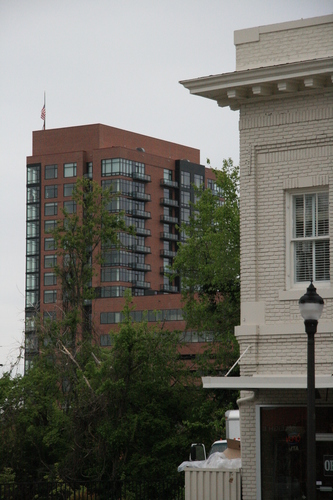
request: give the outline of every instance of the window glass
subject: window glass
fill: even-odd
[[[204,179],[203,175],[198,174],[194,174],[194,185],[199,188],[204,184]]]
[[[47,286],[52,285],[56,285],[57,283],[57,276],[54,274],[56,273],[44,273],[44,285]]]
[[[35,257],[27,257],[26,262],[26,271],[29,272],[38,272],[39,270],[39,257],[37,256],[33,256]]]
[[[75,185],[74,183],[69,183],[71,184],[64,184],[64,188],[63,192],[65,198],[66,197],[72,196],[73,190],[73,189]]]
[[[44,250],[46,251],[51,250],[55,250],[56,246],[55,244],[55,240],[52,238],[45,238],[44,241]]]
[[[38,288],[39,286],[39,274],[37,273],[35,274],[27,274],[26,277],[26,290],[33,290]]]
[[[164,169],[164,174],[163,176],[164,180],[168,181],[172,181],[172,170],[168,169]]]
[[[186,191],[181,191],[181,205],[185,206],[189,206],[190,202],[190,192]]]
[[[43,318],[44,324],[50,321],[56,321],[57,317],[57,312],[55,311],[44,311],[43,314]]]
[[[294,261],[294,278],[295,282],[321,281],[329,281],[330,277],[330,264],[329,217],[328,192],[322,192],[318,193],[307,193],[293,196],[293,237],[292,241]]]
[[[57,178],[58,176],[58,169],[57,165],[46,165],[45,168],[45,180]]]
[[[27,255],[31,255],[38,254],[39,252],[39,239],[30,239],[26,241],[27,249]]]
[[[40,190],[39,186],[35,186],[33,187],[29,187],[27,190],[27,203],[35,203],[40,201]]]
[[[111,338],[109,334],[104,334],[100,335],[100,345],[103,347],[107,346],[111,346],[112,345],[111,340]]]
[[[261,407],[260,412],[261,469],[261,477],[262,499],[296,499],[307,498],[307,441],[306,437],[307,425],[307,412],[306,407],[297,407]],[[318,494],[317,498],[324,499],[333,486],[333,476],[330,467],[325,467],[326,460],[332,460],[333,454],[333,444],[331,424],[333,420],[333,407],[317,407],[315,416],[316,426],[316,478]],[[327,473],[329,468],[331,473]]]
[[[41,218],[40,217],[39,212],[40,208],[40,204],[38,203],[34,204],[31,204],[27,205],[27,220],[32,220]]]
[[[181,172],[181,186],[183,187],[187,187],[189,188],[191,184],[190,177],[190,172],[182,171]]]
[[[77,164],[75,163],[65,163],[64,166],[64,176],[65,178],[72,177],[76,177],[77,173]]]
[[[27,238],[36,237],[40,236],[39,235],[39,223],[38,221],[36,222],[27,222]]]
[[[45,220],[44,223],[44,229],[45,233],[49,233],[51,232],[56,228],[57,222],[56,220]]]
[[[64,209],[67,213],[71,214],[76,213],[76,207],[77,209],[76,202],[72,200],[70,201],[65,201],[64,204]]]
[[[44,303],[55,303],[57,299],[57,291],[55,290],[45,290],[44,293]]]
[[[56,185],[51,185],[49,186],[45,186],[45,197],[46,199],[51,198],[57,198],[58,194],[58,186]]]
[[[53,268],[57,263],[57,256],[55,255],[46,255],[44,258],[44,268]]]
[[[40,181],[40,166],[28,166],[27,169],[27,182],[28,184],[39,183]]]
[[[44,215],[47,216],[57,215],[58,211],[57,201],[53,203],[45,203],[44,206]]]

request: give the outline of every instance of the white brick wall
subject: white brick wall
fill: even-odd
[[[288,335],[284,334],[286,324],[294,324],[298,332],[303,325],[299,312],[298,299],[306,291],[306,283],[294,300],[281,300],[279,295],[289,289],[286,274],[286,250],[288,246],[286,240],[286,193],[302,184],[302,179],[314,186],[333,186],[333,92],[317,91],[304,97],[296,97],[245,105],[240,110],[241,214],[241,303],[261,301],[265,306],[265,325],[281,325],[281,336],[269,332],[261,335],[260,323],[258,338],[252,338],[240,328],[237,332],[242,351],[254,340],[258,353],[255,363],[251,363],[249,353],[244,357],[241,364],[242,374],[254,372],[267,373],[277,373],[284,370],[304,373],[306,369],[305,335],[288,331]],[[321,349],[318,336],[317,367],[324,373],[331,373],[333,368],[333,353],[329,341],[325,350]],[[332,322],[333,298],[326,298],[320,326]],[[291,359],[286,353],[297,349],[302,353],[297,362],[290,367]],[[333,197],[329,216],[333,224]],[[277,366],[277,353],[283,353]],[[333,193],[330,188],[330,198]],[[333,333],[331,339],[333,345]]]
[[[306,406],[307,402],[306,391],[282,391],[276,390],[269,393],[266,391],[256,391],[253,401],[241,404],[240,405],[241,439],[242,461],[242,486],[243,500],[257,500],[257,475],[256,464],[257,452],[259,455],[259,449],[257,450],[259,436],[256,436],[256,406],[265,405],[273,406],[282,404],[286,406],[291,405]],[[316,402],[317,406],[333,405],[333,396],[332,391],[321,390],[320,395],[321,399]],[[251,393],[245,391],[241,393],[241,397],[249,397]]]
[[[240,157],[241,179],[240,191],[241,209],[241,294],[242,310],[241,325],[235,329],[241,353],[250,345],[252,346],[241,360],[241,375],[305,374],[307,366],[307,339],[298,306],[299,297],[304,293],[308,284],[296,291],[288,278],[287,205],[288,194],[299,188],[310,187],[318,189],[324,186],[329,190],[330,204],[330,234],[333,235],[333,93],[331,89],[322,88],[302,94],[283,95],[278,98],[268,98],[241,105],[240,112]],[[237,52],[237,70],[333,55],[333,16],[328,16],[331,24],[308,24],[302,27],[291,26],[289,30],[277,27],[258,30],[258,41],[254,41],[256,33],[251,31],[238,37]],[[295,404],[306,405],[306,391],[257,391],[254,401],[240,404],[243,479],[243,500],[253,500],[257,499],[256,442],[256,405],[282,405]],[[326,301],[316,337],[316,374],[333,374],[333,287],[317,288]],[[323,391],[320,404],[333,404],[332,391]],[[333,263],[333,244],[331,244],[331,263]],[[247,35],[252,41],[244,44]],[[242,397],[250,395],[245,392]]]
[[[328,57],[332,55],[333,51],[333,37],[332,20],[333,16],[326,16],[321,18],[314,18],[312,23],[308,20],[303,20],[287,23],[283,23],[276,25],[266,26],[235,32],[236,56],[236,68],[238,71],[248,69],[255,68]]]

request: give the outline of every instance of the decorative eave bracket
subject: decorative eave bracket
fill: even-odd
[[[214,100],[222,107],[228,106],[236,111],[243,104],[264,99],[277,99],[289,95],[302,94],[325,89],[333,92],[333,57],[322,59],[298,62],[234,72],[188,80],[179,82],[193,94]]]

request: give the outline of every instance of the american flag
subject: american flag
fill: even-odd
[[[42,110],[41,111],[41,119],[45,121],[46,114],[45,105],[44,103]]]

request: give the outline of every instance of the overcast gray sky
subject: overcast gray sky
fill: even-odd
[[[233,43],[233,32],[239,29],[324,15],[333,13],[333,0],[79,0],[0,0],[0,110],[1,114],[0,131],[1,171],[0,194],[1,233],[0,242],[0,365],[0,374],[8,369],[19,353],[23,338],[25,267],[25,210],[26,156],[32,155],[32,131],[42,129],[41,112],[44,90],[46,94],[46,128],[54,128],[96,123],[101,123],[201,149],[201,164],[209,157],[214,167],[219,167],[224,158],[232,157],[238,163],[238,113],[219,107],[212,101],[190,95],[178,82],[186,79],[235,71],[235,49]]]

